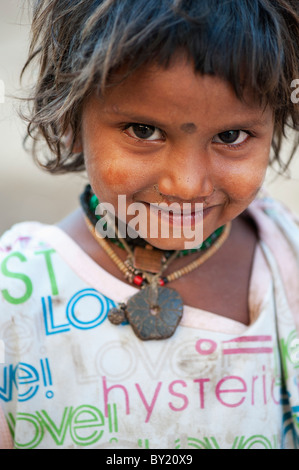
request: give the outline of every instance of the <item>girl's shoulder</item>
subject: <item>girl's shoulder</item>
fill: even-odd
[[[299,332],[299,318],[298,314],[299,308],[299,223],[298,216],[290,211],[282,202],[276,200],[271,197],[264,195],[258,198],[249,206],[248,211],[250,215],[255,222],[257,227],[259,238],[259,242],[266,260],[277,289],[281,286],[287,297],[288,304],[293,312]]]
[[[284,238],[299,252],[299,216],[293,212],[281,201],[277,200],[263,192],[251,204],[248,209],[249,214],[255,222],[258,229],[259,237],[261,241],[265,241],[267,243],[276,238],[280,239]]]
[[[0,260],[6,257],[10,254],[14,252],[26,252],[28,253],[37,249],[44,245],[43,239],[37,235],[48,225],[38,222],[22,222],[14,225],[9,229],[4,232],[0,237]]]

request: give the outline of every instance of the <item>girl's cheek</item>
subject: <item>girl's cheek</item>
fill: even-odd
[[[234,189],[236,191],[232,191],[230,195],[231,198],[241,202],[242,201],[250,203],[253,200],[260,189],[262,185],[263,180],[262,179],[258,179],[258,180],[250,182],[240,180],[240,185]]]
[[[231,199],[242,201],[250,201],[254,198],[261,187],[263,183],[265,177],[267,166],[263,166],[260,168],[254,167],[250,165],[250,166],[243,169],[244,170],[228,174],[225,183],[226,191],[229,195]]]
[[[93,181],[95,185],[101,188],[101,191],[112,192],[118,194],[124,194],[128,193],[133,190],[133,186],[134,180],[136,186],[136,182],[134,177],[127,167],[125,167],[117,162],[112,160],[104,161],[98,160],[93,162],[89,165],[87,163],[87,172],[91,181]]]

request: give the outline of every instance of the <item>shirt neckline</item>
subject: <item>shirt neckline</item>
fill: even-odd
[[[55,225],[43,225],[38,234],[38,237],[45,241],[53,248],[72,270],[75,274],[90,286],[104,295],[117,303],[126,302],[126,300],[138,292],[138,289],[116,278],[93,260],[70,236],[59,227]],[[252,322],[248,325],[212,312],[189,306],[184,304],[184,312],[180,325],[184,327],[188,327],[204,329],[231,334],[243,334],[252,324]],[[257,283],[253,282],[256,274],[259,270],[259,265],[261,249],[257,243],[254,258],[250,280],[249,299],[253,298],[252,289],[257,287]]]

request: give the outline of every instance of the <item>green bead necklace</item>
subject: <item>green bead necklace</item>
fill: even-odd
[[[199,247],[191,249],[181,250],[178,253],[177,258],[183,257],[191,254],[206,250],[211,247],[216,240],[217,240],[224,230],[225,226],[222,226],[217,229],[206,239],[202,243]],[[90,213],[94,214],[97,221],[103,217],[99,215],[95,215],[96,208],[100,204],[99,200],[95,194],[90,194],[88,206]],[[124,245],[122,243],[118,238],[110,238],[110,241],[123,249],[124,249]],[[166,256],[167,258],[168,253],[167,251]],[[105,228],[106,223],[103,227]]]

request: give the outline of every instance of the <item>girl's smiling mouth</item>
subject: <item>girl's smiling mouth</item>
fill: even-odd
[[[195,205],[190,203],[184,203],[182,207],[179,203],[172,203],[168,205],[167,203],[145,203],[149,208],[152,214],[156,216],[161,215],[161,221],[169,222],[170,225],[182,226],[185,224],[192,226],[203,221],[203,220],[212,210],[216,206],[212,206],[205,208],[202,203],[196,203]]]
[[[203,204],[199,203],[195,205],[197,206],[192,208],[190,204],[184,204],[182,208],[179,204],[174,203],[167,205],[166,203],[156,204],[150,203],[150,213],[157,217],[161,216],[161,223],[167,223],[171,226],[183,227],[185,225],[190,227],[202,222],[204,213],[203,208]]]

